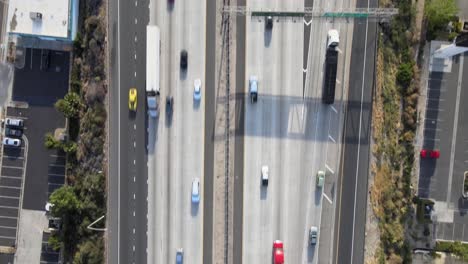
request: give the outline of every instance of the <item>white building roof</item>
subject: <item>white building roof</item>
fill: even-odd
[[[59,38],[68,38],[70,18],[70,0],[15,0],[13,1],[9,1],[8,20],[7,29],[9,33],[25,34]],[[42,14],[42,18],[34,18],[36,13]]]

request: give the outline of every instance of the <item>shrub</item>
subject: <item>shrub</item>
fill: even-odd
[[[402,87],[406,87],[409,86],[410,83],[413,78],[413,63],[409,62],[408,62],[400,64],[398,69],[397,76],[397,81]]]
[[[50,133],[46,133],[45,138],[44,146],[49,149],[57,149],[61,148],[61,142],[55,138],[53,134],[49,132]]]

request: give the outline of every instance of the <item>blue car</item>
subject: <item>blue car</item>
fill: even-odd
[[[177,250],[176,257],[176,264],[182,264],[183,262],[183,250],[184,249],[180,248]]]
[[[196,79],[194,82],[194,92],[193,96],[194,100],[199,101],[201,98],[201,81],[200,79]]]
[[[198,178],[195,178],[192,183],[192,192],[191,199],[193,203],[199,203],[200,199],[200,183]]]

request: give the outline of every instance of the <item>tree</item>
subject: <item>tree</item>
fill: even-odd
[[[452,18],[458,13],[458,9],[454,0],[431,0],[428,2],[426,2],[425,11],[425,15],[428,21],[428,30],[433,32],[442,28],[447,25],[451,18]]]
[[[80,96],[77,93],[73,92],[68,92],[63,99],[59,99],[55,104],[55,108],[59,111],[63,113],[65,117],[70,118],[74,118],[78,117],[82,104]]]
[[[59,217],[66,215],[73,218],[79,211],[81,204],[79,200],[74,191],[74,188],[69,186],[65,185],[55,190],[50,197],[50,201],[53,205],[52,210],[52,215]]]
[[[75,255],[73,259],[73,264],[97,264],[104,263],[103,253],[104,251],[104,244],[102,238],[98,237],[100,238],[86,240],[78,246],[78,250]]]

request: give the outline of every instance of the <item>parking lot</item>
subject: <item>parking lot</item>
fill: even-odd
[[[434,225],[434,238],[442,240],[449,240],[468,241],[468,201],[462,198],[463,174],[468,168],[468,106],[464,103],[463,98],[468,98],[467,79],[462,76],[468,76],[468,56],[464,55],[442,61],[433,59],[427,87],[426,111],[424,115],[424,136],[422,144],[423,149],[440,151],[440,158],[436,159],[426,158],[420,158],[420,170],[418,192],[420,197],[432,199],[435,203],[433,215]],[[433,49],[441,43],[433,43]]]
[[[59,263],[60,258],[60,254],[59,251],[56,251],[51,248],[48,243],[48,238],[49,240],[50,234],[45,232],[43,234],[42,241],[41,254],[41,258],[40,263],[43,264],[43,263],[52,264]]]
[[[16,242],[19,213],[22,199],[22,186],[24,182],[24,176],[27,153],[27,142],[23,141],[21,147],[2,146],[2,154],[0,174],[0,246],[14,246]]]

